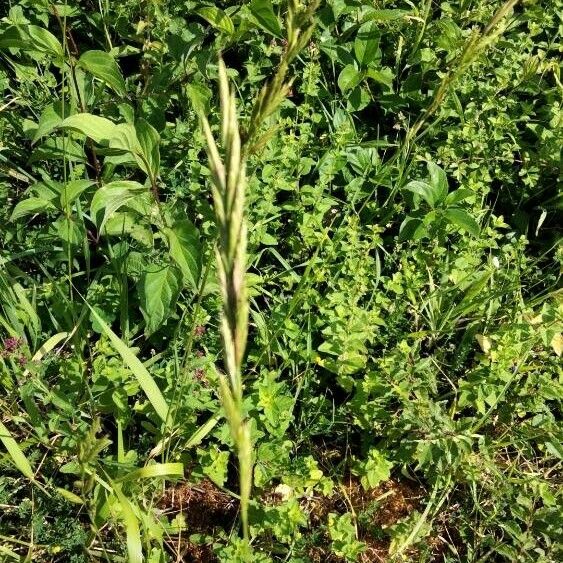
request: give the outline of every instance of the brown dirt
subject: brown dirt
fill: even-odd
[[[233,526],[237,515],[238,507],[237,502],[229,495],[221,490],[209,480],[204,480],[196,484],[182,482],[173,487],[168,489],[157,505],[169,515],[182,513],[186,521],[187,527],[186,537],[182,537],[169,545],[178,561],[190,563],[215,563],[217,559],[209,545],[195,543],[187,539],[189,535],[198,533],[212,536],[214,531],[218,528],[229,529]]]
[[[343,514],[352,510],[356,515],[369,514],[369,525],[358,521],[358,538],[366,544],[366,549],[359,559],[361,563],[375,563],[388,561],[389,540],[383,536],[373,537],[373,529],[381,529],[391,526],[407,516],[418,507],[425,492],[412,483],[391,479],[373,489],[365,492],[358,479],[350,476],[335,492],[331,498],[316,497],[305,502],[303,508],[310,516],[310,528],[316,528],[326,524],[329,513]],[[169,545],[178,561],[198,563],[213,563],[217,561],[210,546],[193,543],[188,537],[193,533],[212,536],[218,528],[229,530],[234,524],[237,516],[238,506],[236,500],[221,490],[208,480],[204,480],[197,484],[180,483],[166,491],[157,506],[170,515],[181,512],[185,517],[188,529],[187,534]],[[330,542],[327,537],[324,545],[318,545],[310,548],[308,555],[313,563],[335,563],[343,561],[332,554],[329,548]],[[273,505],[281,502],[281,497],[275,490],[262,495],[262,502],[267,505]]]
[[[383,562],[388,561],[389,540],[385,538],[374,537],[369,529],[375,527],[383,529],[391,526],[407,516],[418,507],[424,495],[423,489],[413,484],[392,479],[385,482],[374,489],[365,491],[358,480],[354,477],[349,477],[339,490],[330,498],[319,497],[312,500],[305,508],[310,514],[312,528],[326,524],[329,513],[334,512],[341,514],[349,512],[352,507],[355,514],[369,513],[369,527],[358,522],[358,539],[366,544],[366,549],[359,559],[360,563]],[[309,556],[314,563],[320,562],[335,563],[343,560],[331,554],[329,549],[319,546],[315,546],[309,550]],[[327,545],[331,544],[327,537]]]

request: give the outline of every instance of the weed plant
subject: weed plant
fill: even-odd
[[[6,0],[0,4],[0,434],[0,561],[73,562],[309,562],[332,561],[557,562],[563,560],[563,407],[561,262],[561,140],[563,136],[561,64],[561,0],[352,1],[253,0],[248,2],[65,0]]]

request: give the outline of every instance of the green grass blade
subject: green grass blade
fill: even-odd
[[[141,536],[137,517],[129,501],[122,492],[118,486],[114,486],[114,491],[119,501],[123,513],[121,513],[125,527],[128,558],[129,563],[142,563],[143,559]]]
[[[21,472],[24,476],[34,481],[34,475],[33,470],[29,461],[17,443],[3,423],[0,421],[0,439],[8,452],[14,464]]]
[[[146,466],[135,470],[118,479],[118,482],[122,482],[131,481],[148,478],[165,477],[183,477],[184,471],[184,467],[182,463],[178,462],[172,462],[170,463],[158,463]]]
[[[96,312],[93,308],[88,305],[93,316],[102,329],[104,333],[110,340],[116,350],[121,356],[126,365],[130,368],[159,417],[165,422],[167,421],[169,407],[159,388],[153,378],[139,359],[135,355],[111,329]]]

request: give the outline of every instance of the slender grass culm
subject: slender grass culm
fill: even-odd
[[[226,66],[219,57],[218,73],[221,113],[221,155],[206,116],[199,114],[206,139],[218,236],[216,251],[217,271],[222,300],[221,330],[226,374],[218,375],[220,397],[238,457],[241,519],[244,539],[249,539],[248,509],[252,485],[253,448],[249,422],[245,417],[243,405],[243,381],[242,368],[247,342],[249,307],[246,289],[246,264],[247,230],[245,214],[246,168],[247,156],[260,148],[272,134],[272,129],[259,139],[258,134],[265,119],[275,111],[291,89],[292,80],[286,80],[289,65],[309,41],[313,28],[313,18],[318,2],[314,1],[306,7],[300,6],[296,0],[290,0],[286,20],[287,40],[284,52],[273,78],[261,90],[255,103],[247,130],[242,134],[239,126],[234,94],[230,89]]]

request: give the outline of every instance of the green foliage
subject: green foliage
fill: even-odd
[[[0,558],[45,561],[203,560],[238,561],[562,561],[563,499],[560,484],[563,432],[560,166],[562,129],[560,1],[384,2],[261,0],[216,3],[173,0],[102,2],[12,0],[0,6],[0,401]],[[229,404],[218,394],[225,354],[225,301],[244,318],[244,284],[249,302],[246,352],[237,355],[235,426],[228,427]],[[253,449],[248,541],[238,537],[239,470],[231,453],[242,427]],[[220,52],[234,99],[226,115],[238,118],[242,158],[238,160],[236,136],[221,128]],[[237,255],[232,245],[242,231],[243,217],[248,227],[247,248]],[[246,164],[246,186],[238,168],[223,177],[221,163]],[[220,159],[206,158],[209,139],[216,139]],[[212,206],[216,186],[224,187],[223,209]],[[225,300],[221,290],[225,273],[234,281]],[[209,124],[207,139],[198,122],[202,115]]]

